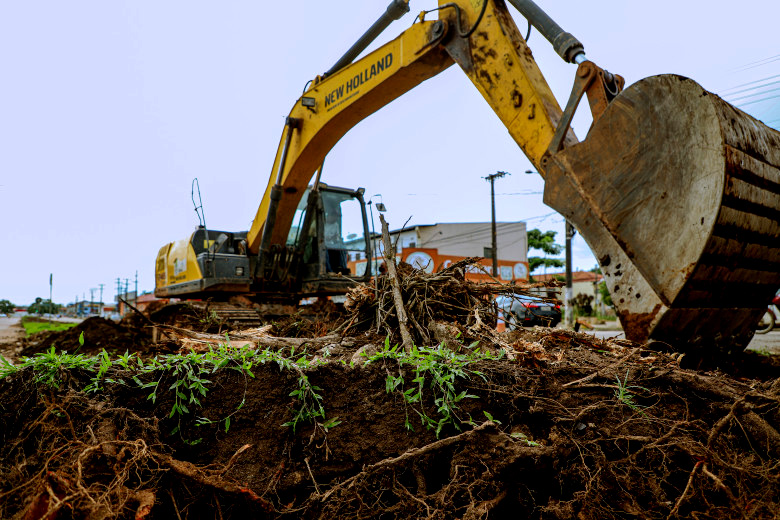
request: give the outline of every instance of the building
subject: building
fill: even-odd
[[[139,295],[135,292],[129,292],[124,294],[120,294],[116,299],[117,303],[116,307],[118,315],[123,316],[132,311],[130,305],[142,312],[153,302],[160,301],[152,292],[145,292]]]
[[[587,271],[572,271],[572,297],[575,298],[580,294],[582,294],[593,297],[594,308],[602,309],[601,302],[601,296],[598,287],[603,279],[603,274]],[[556,280],[565,281],[565,272],[560,273],[553,273],[537,275],[533,275],[534,280],[540,282],[544,282]],[[566,287],[559,287],[557,298],[563,299],[563,292]]]
[[[81,300],[65,305],[63,311],[67,316],[76,317],[87,317],[100,315],[102,303],[97,301]]]
[[[492,226],[490,222],[480,223],[440,223],[429,225],[419,225],[412,228],[390,231],[390,239],[397,244],[398,259],[428,272],[437,272],[460,260],[471,257],[482,257],[481,263],[485,269],[473,269],[467,276],[473,280],[490,281],[492,269]],[[496,222],[496,231],[498,258],[498,280],[502,282],[521,281],[528,281],[527,240],[526,224],[522,222]],[[372,240],[372,250],[376,251],[372,273],[378,272],[378,267],[382,262],[383,249],[381,235],[373,235]],[[354,272],[359,274],[365,271],[366,261],[360,254],[354,252],[350,263],[354,264]]]

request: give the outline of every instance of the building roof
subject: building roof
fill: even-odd
[[[135,301],[140,303],[145,302],[157,301],[159,299],[153,294],[155,293],[144,293],[140,295],[139,294]]]

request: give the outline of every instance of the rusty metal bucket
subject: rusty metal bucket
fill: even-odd
[[[640,80],[620,94],[592,127],[586,140],[556,154],[547,173],[544,201],[572,221],[597,256],[627,337],[636,341],[658,340],[686,350],[707,349],[732,350],[745,348],[767,304],[780,286],[780,134],[684,77],[665,74]]]

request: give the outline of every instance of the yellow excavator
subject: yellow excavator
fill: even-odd
[[[157,257],[155,294],[162,297],[215,297],[238,293],[259,299],[295,300],[303,296],[343,293],[351,284],[371,277],[370,261],[362,272],[349,272],[347,257],[372,258],[362,191],[331,187],[319,181],[325,156],[346,132],[365,117],[457,62],[546,181],[543,200],[573,223],[597,257],[628,339],[644,342],[653,340],[691,349],[742,349],[752,337],[754,328],[780,283],[780,134],[688,79],[674,74],[646,78],[624,89],[624,79],[587,60],[582,43],[559,26],[531,0],[508,0],[551,44],[564,61],[577,65],[571,96],[562,111],[503,0],[442,0],[434,11],[423,12],[399,37],[354,61],[390,23],[409,11],[408,0],[393,0],[379,19],[330,70],[312,80],[288,116],[265,193],[249,232],[233,233],[198,228],[189,239],[163,246]],[[586,139],[580,143],[569,126],[582,96],[587,97],[594,121]]]

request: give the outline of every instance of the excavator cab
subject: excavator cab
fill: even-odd
[[[160,249],[156,265],[156,296],[161,297],[213,298],[219,300],[238,294],[262,301],[296,303],[301,297],[343,294],[357,282],[367,282],[372,275],[368,263],[359,261],[371,257],[368,226],[362,188],[355,190],[318,183],[315,188],[307,188],[295,212],[286,243],[272,246],[259,255],[253,255],[247,246],[246,232],[228,232],[211,230],[201,226],[187,239],[167,244]]]
[[[360,261],[371,256],[368,226],[362,187],[356,190],[330,186],[320,183],[315,187],[307,188],[296,210],[286,243],[287,247],[295,251],[300,263],[298,269],[301,293],[308,295],[342,294],[356,282],[368,281],[371,275],[370,267]]]

